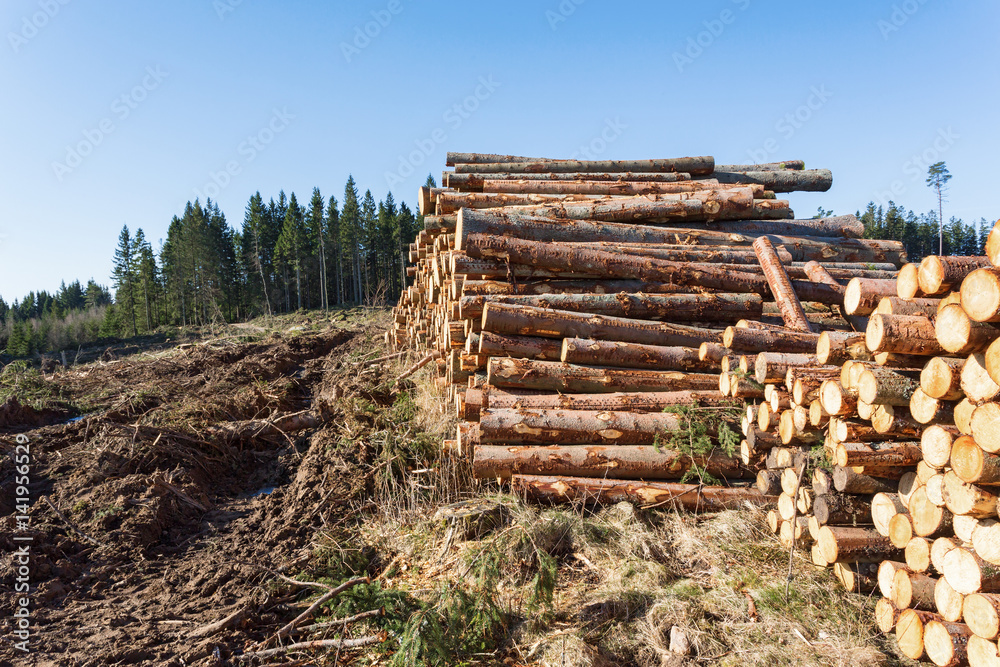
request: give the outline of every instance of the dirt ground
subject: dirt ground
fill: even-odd
[[[49,407],[37,411],[13,398],[0,405],[1,550],[6,556],[2,581],[5,639],[0,645],[0,663],[22,665],[168,665],[223,664],[234,653],[254,646],[303,609],[301,587],[275,585],[277,573],[298,574],[310,564],[319,530],[328,529],[362,506],[371,492],[374,459],[361,438],[358,446],[342,446],[345,417],[340,401],[346,394],[374,405],[391,404],[389,364],[354,364],[377,353],[381,327],[357,317],[354,322],[308,322],[266,337],[255,329],[234,330],[237,335],[172,348],[77,366],[34,380],[33,393],[47,393]],[[31,535],[32,634],[28,655],[14,648],[9,638],[17,595],[12,576],[15,535]],[[18,432],[30,442],[30,531],[16,531],[14,451]],[[198,629],[235,614],[237,618],[222,630],[201,637]],[[302,415],[320,418],[314,427],[298,430],[294,421]],[[289,415],[287,431],[267,424]]]
[[[819,665],[886,667],[909,664],[872,625],[873,599],[847,593],[799,554],[789,586],[788,555],[766,531],[762,512],[752,509],[695,517],[666,509],[539,507],[506,493],[492,482],[473,482],[466,458],[442,454],[441,443],[454,429],[454,408],[434,391],[433,368],[425,368],[397,388],[393,379],[417,358],[382,359],[387,311],[358,310],[330,314],[310,313],[205,331],[174,332],[84,353],[89,363],[41,371],[16,362],[0,369],[0,629],[0,665],[97,667],[107,665],[189,666],[304,665],[635,667]],[[16,551],[30,536],[30,653],[15,648]],[[29,441],[30,526],[19,526],[18,486],[23,483],[18,438]],[[486,523],[442,521],[439,509],[485,508]],[[365,645],[287,650],[295,642],[343,639]],[[312,608],[328,588],[363,577],[370,578]],[[671,650],[671,638],[680,631],[691,645],[685,654]],[[296,633],[277,639],[279,629],[301,616]],[[274,649],[279,653],[247,659],[247,653]]]

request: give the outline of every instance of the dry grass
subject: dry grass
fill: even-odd
[[[842,591],[830,572],[812,567],[803,554],[795,557],[792,580],[786,597],[788,555],[766,531],[762,511],[753,507],[699,518],[664,510],[641,513],[626,503],[594,511],[578,507],[540,507],[503,493],[493,484],[472,482],[468,460],[439,455],[441,440],[454,434],[454,407],[432,388],[433,369],[418,372],[365,436],[380,451],[387,474],[379,476],[374,494],[376,509],[359,518],[351,547],[380,554],[382,589],[434,609],[454,593],[484,596],[502,613],[504,637],[493,649],[467,655],[446,644],[450,659],[415,661],[411,664],[591,666],[630,665],[654,667],[677,665],[778,665],[883,666],[916,664],[894,655],[894,642],[879,635],[873,623],[873,601]],[[466,540],[434,516],[440,506],[472,498],[502,505],[505,522],[486,535]],[[683,657],[670,651],[671,630],[687,636],[691,649]],[[413,359],[391,361],[393,376],[404,370]],[[473,618],[451,618],[456,629],[476,623]],[[384,654],[361,657],[360,663],[384,660]]]

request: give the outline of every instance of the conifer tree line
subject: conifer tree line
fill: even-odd
[[[104,339],[128,337],[152,331],[163,325],[195,326],[209,323],[242,321],[261,315],[362,304],[379,305],[394,302],[406,285],[407,248],[423,225],[422,218],[390,193],[378,203],[369,190],[360,196],[355,180],[349,177],[342,198],[325,196],[315,187],[306,203],[282,191],[265,201],[259,191],[249,198],[239,230],[233,227],[213,200],[188,202],[180,216],[174,216],[159,249],[154,249],[142,230],[122,227],[114,253],[111,289],[94,281],[63,283],[57,292],[35,291],[9,305],[0,297],[0,350],[18,358],[46,352],[70,351]],[[911,262],[939,252],[938,211],[918,214],[890,202],[885,207],[872,202],[857,215],[864,224],[866,238],[902,240]],[[980,255],[993,222],[984,218],[971,225],[953,216],[943,229],[944,255]],[[427,185],[435,187],[434,179],[428,176]],[[820,216],[833,214],[820,208]]]
[[[977,223],[967,223],[960,218],[952,217],[943,225],[943,252],[939,253],[939,211],[918,214],[890,202],[884,206],[870,202],[864,211],[856,214],[865,226],[865,238],[902,241],[910,262],[918,262],[926,256],[939,254],[948,255],[971,256],[983,254],[986,238],[996,222],[981,218]]]
[[[323,309],[354,305],[380,305],[395,302],[406,285],[407,252],[424,222],[405,202],[397,203],[391,193],[377,202],[369,189],[362,196],[353,177],[348,178],[342,197],[325,197],[317,187],[303,203],[295,194],[282,192],[266,201],[259,191],[249,198],[239,230],[230,225],[217,203],[211,200],[188,202],[181,215],[173,217],[157,252],[139,228],[133,232],[126,224],[121,230],[113,257],[112,292],[91,280],[85,288],[77,281],[55,293],[35,292],[9,306],[0,298],[0,349],[15,357],[75,348],[104,338],[136,336],[166,325],[194,326],[217,322],[232,322],[303,309]],[[436,185],[430,175],[426,183]]]

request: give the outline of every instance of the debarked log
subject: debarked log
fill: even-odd
[[[479,479],[507,479],[514,475],[559,475],[616,479],[680,479],[695,466],[715,477],[728,479],[753,478],[754,474],[737,460],[717,451],[708,456],[694,458],[676,451],[648,446],[559,446],[512,446],[480,445],[475,448],[473,460],[473,473]]]

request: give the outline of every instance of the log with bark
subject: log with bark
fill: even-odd
[[[613,410],[633,412],[663,412],[665,408],[676,406],[701,407],[705,406],[720,407],[732,407],[736,404],[732,399],[724,398],[715,390],[696,391],[686,390],[671,392],[639,392],[563,394],[531,392],[527,394],[519,393],[511,393],[498,388],[490,387],[483,394],[482,407],[488,409],[505,409],[516,408],[557,410],[592,410],[596,411]]]
[[[766,278],[772,294],[780,309],[782,317],[787,327],[793,330],[811,333],[812,329],[789,278],[773,245],[767,237],[758,237],[753,243],[753,248]]]
[[[484,307],[481,326],[483,331],[507,335],[532,336],[546,338],[586,338],[656,345],[697,347],[704,342],[722,342],[722,331],[669,323],[555,310],[543,308],[497,303],[487,303]]]
[[[676,323],[734,323],[742,319],[759,319],[763,313],[763,300],[758,294],[670,294],[616,293],[612,294],[484,295],[463,296],[459,301],[460,318],[481,318],[486,303],[496,303],[519,306],[647,320],[666,320]]]
[[[706,156],[666,159],[620,160],[591,160],[553,159],[506,160],[495,162],[478,161],[473,163],[455,162],[455,174],[470,173],[490,174],[495,173],[543,173],[547,174],[566,173],[623,173],[638,172],[659,173],[664,172],[685,173],[700,176],[712,176],[715,169],[714,157]]]
[[[966,276],[961,285],[961,301],[962,307],[971,319],[977,322],[1000,322],[1000,269],[993,267],[976,269]]]
[[[715,375],[662,371],[632,370],[578,366],[554,362],[492,357],[488,363],[487,380],[490,385],[501,388],[526,389],[575,393],[610,393],[620,391],[650,391],[711,390],[717,387],[719,378]]]
[[[624,368],[632,368],[656,370],[667,370],[708,373],[718,368],[718,363],[700,359],[698,349],[689,347],[673,347],[579,338],[563,338],[560,360],[565,363]]]
[[[640,480],[679,480],[690,474],[696,479],[700,470],[719,479],[756,478],[753,474],[736,459],[726,456],[720,449],[707,456],[694,457],[663,447],[620,445],[610,446],[559,446],[478,445],[475,449],[473,459],[473,474],[478,478],[505,480],[516,474],[588,477]]]
[[[644,505],[673,506],[692,512],[711,512],[748,506],[764,506],[776,502],[776,497],[763,495],[754,487],[719,487],[661,482],[646,482],[570,477],[514,475],[511,481],[513,490],[525,494],[531,499],[555,502],[580,501],[590,504],[611,504],[623,501],[637,502]]]

